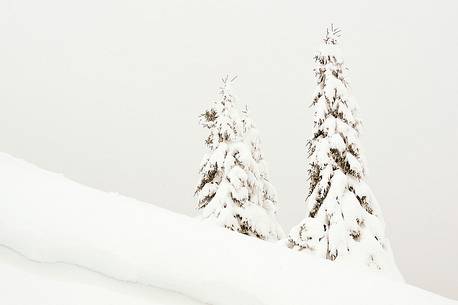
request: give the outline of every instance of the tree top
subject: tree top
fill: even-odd
[[[326,35],[324,39],[324,42],[327,44],[337,44],[337,41],[340,36],[341,32],[342,31],[338,28],[333,25],[335,24],[331,24],[326,30]]]
[[[237,79],[238,75],[229,77],[229,75],[226,75],[226,76],[222,78],[223,85],[220,88],[220,94],[225,98],[233,97],[232,96],[232,86],[233,82]]]

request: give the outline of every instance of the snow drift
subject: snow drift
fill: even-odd
[[[297,253],[281,246],[201,223],[194,219],[167,211],[149,204],[115,194],[109,194],[75,183],[58,174],[47,172],[25,162],[0,153],[0,244],[9,247],[31,259],[43,262],[59,262],[83,267],[119,280],[172,290],[204,302],[217,305],[332,304],[458,304],[452,301],[417,288],[373,274],[369,271],[350,269],[335,263]]]

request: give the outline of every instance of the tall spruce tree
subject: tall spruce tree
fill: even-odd
[[[209,132],[206,142],[207,152],[203,158],[200,170],[200,181],[197,187],[196,193],[198,201],[197,206],[201,217],[234,231],[266,240],[277,240],[283,237],[283,232],[276,219],[277,200],[275,190],[269,182],[264,160],[261,151],[258,133],[247,111],[240,111],[231,92],[231,81],[226,77],[223,81],[223,85],[220,91],[220,98],[213,103],[211,107],[202,114],[200,122]]]
[[[348,81],[345,74],[346,70],[337,41],[340,31],[332,26],[327,31],[321,50],[315,58],[316,66],[314,70],[318,86],[314,95],[312,105],[314,112],[313,134],[308,143],[308,173],[310,186],[306,204],[306,215],[304,220],[290,231],[288,242],[291,248],[307,251],[330,260],[349,260],[397,275],[399,274],[393,258],[389,242],[385,234],[385,225],[379,205],[365,180],[365,170],[359,138],[361,122],[358,116],[356,103],[351,96]]]

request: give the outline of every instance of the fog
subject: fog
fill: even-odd
[[[458,128],[457,78],[458,28],[456,1],[314,1],[177,1],[104,1],[100,0],[52,1],[0,1],[0,150],[29,161],[49,170],[59,172],[81,183],[108,191],[117,192],[188,215],[195,215],[194,191],[198,178],[197,172],[204,150],[205,131],[198,125],[198,115],[216,98],[221,77],[228,73],[238,75],[234,90],[241,106],[247,104],[261,134],[264,152],[280,201],[279,218],[286,231],[302,219],[307,188],[305,144],[312,127],[310,103],[314,88],[313,59],[328,24],[332,22],[342,29],[341,43],[354,94],[359,103],[361,116],[364,121],[362,141],[369,168],[368,181],[382,208],[398,265],[409,283],[458,300],[458,222],[457,182]]]

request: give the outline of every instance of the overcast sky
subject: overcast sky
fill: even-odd
[[[457,82],[458,26],[456,1],[275,1],[259,0],[215,1],[141,0],[119,1],[85,0],[76,1],[44,0],[40,1],[6,0],[0,2],[0,150],[25,159],[46,169],[62,173],[79,182],[108,191],[115,191],[188,215],[195,215],[193,194],[198,178],[197,171],[203,154],[205,133],[198,124],[197,116],[216,98],[221,77],[228,72],[239,76],[234,88],[240,105],[247,104],[261,134],[265,155],[280,201],[279,218],[286,231],[302,219],[307,188],[305,144],[312,128],[310,104],[314,88],[313,59],[328,24],[332,22],[342,29],[341,43],[351,82],[364,121],[363,144],[368,162],[369,182],[384,212],[392,245],[399,267],[409,283],[458,300],[458,202],[457,197],[458,165],[458,87]]]

